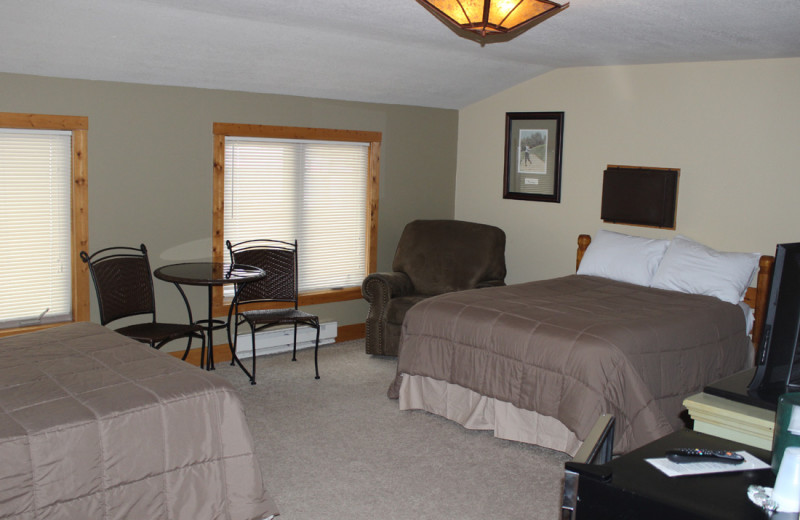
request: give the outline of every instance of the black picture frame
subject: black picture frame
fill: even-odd
[[[504,184],[503,199],[511,199],[560,203],[564,112],[508,112],[506,118]]]

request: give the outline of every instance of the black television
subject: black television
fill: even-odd
[[[777,244],[763,333],[757,351],[754,376],[748,386],[748,394],[752,397],[771,403],[776,403],[780,395],[787,392],[800,390],[800,349],[798,345],[800,338],[800,243]]]

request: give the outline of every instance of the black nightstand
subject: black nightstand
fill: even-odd
[[[747,488],[752,484],[773,487],[775,476],[770,469],[683,477],[667,477],[644,459],[662,457],[667,449],[681,447],[745,450],[767,463],[771,462],[771,452],[762,449],[688,430],[681,430],[605,464],[592,466],[566,464],[566,469],[579,472],[578,496],[576,518],[596,520],[642,519],[655,520],[767,520],[767,515],[747,498]],[[798,519],[798,514],[775,514],[771,520]]]

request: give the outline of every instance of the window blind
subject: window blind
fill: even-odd
[[[369,143],[225,137],[224,239],[235,243],[251,239],[266,238],[298,243],[299,283],[301,292],[359,286],[366,272],[366,227]],[[226,287],[228,294],[232,294],[232,287]]]
[[[0,328],[18,327],[35,324],[70,320],[72,316],[71,303],[71,223],[70,216],[71,156],[71,131],[0,129],[0,228],[2,235],[0,242],[0,271],[2,278],[2,297],[0,301]]]

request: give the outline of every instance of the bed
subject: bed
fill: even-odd
[[[401,410],[420,409],[454,420],[467,428],[493,430],[498,437],[539,445],[574,455],[600,414],[609,413],[617,416],[614,453],[625,453],[682,427],[682,401],[686,396],[701,391],[706,384],[746,368],[753,361],[753,341],[758,342],[773,259],[755,254],[717,252],[680,235],[668,242],[608,232],[597,233],[594,247],[586,234],[579,237],[578,274],[548,280],[444,294],[419,303],[409,311],[403,324],[397,374],[388,395],[398,399]],[[750,279],[757,279],[757,286],[749,289]]]
[[[0,339],[0,519],[70,518],[99,519],[265,519],[279,513],[265,489],[240,400],[232,387],[223,379],[94,323],[77,323]]]

